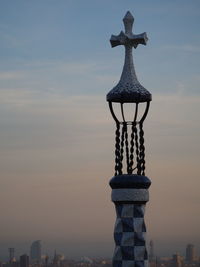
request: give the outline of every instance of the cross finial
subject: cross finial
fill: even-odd
[[[134,66],[133,62],[132,51],[132,47],[136,48],[140,44],[146,45],[148,39],[146,32],[136,35],[132,33],[132,28],[134,20],[132,14],[128,11],[123,19],[125,30],[125,32],[121,31],[119,35],[112,35],[110,41],[112,47],[120,45],[124,45],[125,49],[125,58],[124,65],[122,73],[120,80],[116,86],[107,94],[107,101],[112,102],[118,102],[122,103],[129,102],[133,102],[137,103],[142,102],[151,101],[151,95],[139,82],[136,75]]]
[[[112,47],[118,46],[119,45],[130,46],[136,48],[137,48],[138,44],[141,44],[146,45],[146,44],[148,40],[146,32],[139,34],[136,35],[132,33],[132,28],[134,20],[134,18],[129,10],[124,17],[123,19],[125,30],[125,34],[122,30],[119,35],[112,35],[110,41]]]

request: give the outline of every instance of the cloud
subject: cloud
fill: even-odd
[[[19,80],[24,78],[25,74],[25,72],[21,71],[0,71],[0,80],[9,80],[7,81],[14,80]]]
[[[86,94],[91,93],[95,93],[103,89],[106,90],[108,83],[112,84],[113,81],[117,79],[112,73],[108,74],[107,70],[108,66],[105,67],[103,62],[98,62],[98,65],[94,62],[91,61],[75,62],[47,61],[41,61],[37,62],[21,62],[19,65],[17,62],[13,64],[12,69],[6,71],[2,70],[0,73],[0,78],[3,82],[0,89],[5,88],[33,90],[37,91],[38,90],[42,92],[47,91],[51,91],[58,92],[61,90],[64,92],[71,94],[79,94],[81,90]]]
[[[191,53],[199,53],[200,51],[200,45],[187,44],[183,44],[175,45],[167,44],[169,45],[165,45],[160,48],[163,50],[173,50],[186,52]]]

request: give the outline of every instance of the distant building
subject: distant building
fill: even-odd
[[[48,265],[49,257],[50,256],[46,255],[44,257],[45,266],[47,267]]]
[[[154,250],[154,244],[152,240],[150,240],[149,247],[149,261],[153,261],[155,259]]]
[[[53,261],[53,267],[57,267],[61,266],[63,261],[64,261],[64,255],[58,254],[57,253],[55,249],[55,251]]]
[[[157,265],[156,256],[155,258],[154,249],[154,245],[153,240],[150,240],[149,245],[149,266],[152,267],[156,267]]]
[[[15,261],[14,252],[15,254],[15,249],[13,248],[8,248],[9,254],[9,262],[11,263]]]
[[[29,267],[29,256],[25,254],[21,256],[20,257],[20,267]]]
[[[195,250],[194,245],[190,244],[188,244],[186,248],[186,261],[187,263],[191,263],[195,261]]]
[[[183,265],[183,258],[178,254],[174,254],[172,260],[172,267],[182,267]]]
[[[40,240],[36,240],[38,241],[34,241],[31,245],[30,252],[30,257],[31,263],[40,263],[41,261],[41,242]]]

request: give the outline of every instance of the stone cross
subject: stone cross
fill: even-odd
[[[135,103],[151,101],[151,95],[148,90],[143,87],[139,82],[136,75],[134,65],[133,63],[132,48],[136,48],[140,44],[146,45],[148,40],[146,32],[136,35],[132,33],[132,28],[134,20],[132,14],[128,11],[123,19],[125,30],[125,32],[121,31],[119,35],[112,35],[110,41],[112,47],[115,47],[119,45],[124,45],[125,49],[125,58],[124,65],[120,80],[116,86],[107,94],[107,101],[112,102],[119,102],[123,103],[130,102],[135,102]]]
[[[125,34],[122,30],[119,35],[112,35],[110,41],[112,47],[118,46],[119,45],[123,45],[126,47],[132,47],[137,48],[138,44],[141,44],[146,45],[146,44],[148,40],[146,32],[139,34],[136,35],[132,33],[132,30],[134,19],[131,13],[128,11],[123,19],[125,30]]]

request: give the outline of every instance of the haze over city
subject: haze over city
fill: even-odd
[[[148,240],[154,239],[156,253],[160,255],[170,255],[175,251],[183,252],[187,243],[194,244],[199,255],[200,245],[200,236],[199,232],[200,218],[199,208],[200,198],[199,190],[200,126],[200,36],[199,32],[200,16],[200,3],[196,0],[159,1],[155,0],[143,2],[138,0],[84,1],[56,0],[12,1],[8,0],[0,2],[0,120],[1,128],[0,145],[1,149],[0,162],[1,175],[0,184],[1,229],[0,244],[0,257],[7,255],[8,247],[17,247],[16,254],[29,253],[28,249],[33,240],[40,239],[48,254],[56,248],[62,253],[72,258],[86,255],[111,257],[114,249],[113,232],[115,216],[114,206],[110,199],[109,179],[114,175],[114,134],[115,126],[110,114],[106,100],[106,94],[119,81],[124,59],[124,49],[120,47],[111,50],[109,40],[111,34],[118,34],[123,28],[122,19],[128,9],[135,16],[134,32],[139,33],[146,31],[149,38],[148,46],[140,46],[134,53],[135,66],[138,79],[154,96],[145,125],[146,163],[146,175],[151,178],[150,200],[147,204],[145,217],[148,233]]]

